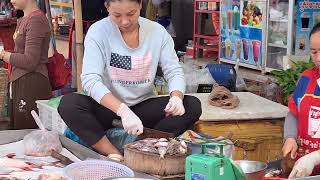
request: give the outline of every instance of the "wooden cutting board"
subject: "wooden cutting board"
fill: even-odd
[[[171,156],[167,154],[165,156],[162,160],[159,155],[153,153],[140,151],[136,149],[125,147],[124,150],[124,163],[129,167],[136,171],[137,171],[153,175],[164,176],[175,175],[179,175],[184,174],[185,170],[185,160],[188,155],[190,155],[190,153],[183,155]]]

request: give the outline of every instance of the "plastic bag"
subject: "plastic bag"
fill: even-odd
[[[119,151],[123,153],[124,151],[124,146],[127,144],[134,142],[137,138],[137,136],[135,135],[128,134],[124,129],[120,128],[112,128],[105,131],[105,134],[109,140]],[[91,148],[91,147],[87,145],[84,141],[80,139],[80,137],[75,134],[71,129],[67,128],[64,134],[66,137],[80,144],[89,148]]]
[[[236,63],[236,65],[234,69],[235,69],[237,77],[236,75],[236,90],[239,91],[243,91],[247,89],[246,83],[245,82],[240,71],[239,70],[239,58]]]
[[[25,155],[34,156],[50,156],[51,154],[51,150],[55,150],[56,152],[60,152],[62,151],[62,147],[61,142],[60,142],[58,133],[56,132],[44,130],[36,130],[26,135],[23,140],[24,150]]]
[[[110,142],[122,153],[124,152],[124,147],[125,145],[133,142],[137,140],[137,136],[135,135],[128,134],[124,129],[120,128],[112,128],[106,131],[106,135]]]
[[[54,108],[58,108],[59,105],[61,100],[62,96],[57,96],[59,97],[52,98],[48,100],[48,105]]]
[[[196,93],[200,84],[212,84],[210,85],[216,84],[216,82],[212,77],[208,69],[209,68],[206,68],[200,69],[200,67],[192,63],[183,63],[182,66],[184,71],[186,84],[186,93]]]

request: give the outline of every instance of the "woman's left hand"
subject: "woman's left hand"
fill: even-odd
[[[172,96],[169,101],[169,102],[166,106],[165,110],[164,110],[166,113],[166,115],[170,115],[177,116],[177,115],[182,116],[185,112],[185,110],[182,99],[176,96]]]
[[[0,55],[2,60],[6,62],[6,63],[10,63],[9,62],[10,59],[11,53],[4,50],[0,53],[2,54]]]
[[[313,152],[308,154],[298,159],[294,166],[294,167],[289,176],[289,179],[303,177],[311,175],[314,167],[320,163],[320,153],[319,151],[315,151]]]

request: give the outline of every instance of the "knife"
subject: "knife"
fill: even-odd
[[[174,134],[172,133],[162,131],[149,128],[145,127],[143,129],[143,133],[139,135],[138,134],[138,139],[153,138],[164,138],[168,139],[171,138],[175,138]],[[123,128],[123,126],[121,120],[115,119],[112,121],[112,125],[115,127],[119,128]]]
[[[73,162],[73,161],[69,159],[69,158],[54,150],[51,150],[51,156],[56,159],[60,161],[62,163],[60,164],[67,165],[72,164]]]

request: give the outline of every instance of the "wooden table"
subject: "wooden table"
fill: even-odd
[[[231,131],[233,134],[232,140],[236,143],[236,150],[234,159],[243,159],[263,161],[265,162],[276,159],[281,153],[283,134],[283,129],[284,119],[288,111],[287,107],[251,93],[247,92],[236,92],[232,93],[240,98],[240,103],[237,108],[228,110],[209,105],[208,100],[209,94],[192,94],[200,99],[202,104],[202,114],[199,121],[197,122],[195,127],[196,131],[213,136],[224,136]]]

